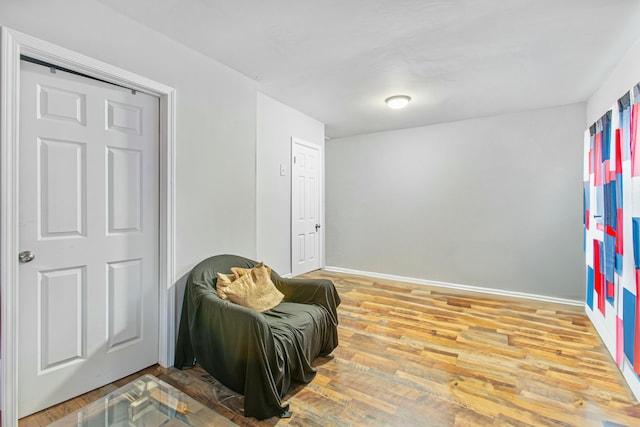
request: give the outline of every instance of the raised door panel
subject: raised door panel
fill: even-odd
[[[317,253],[317,232],[311,232],[307,234],[306,242],[306,249],[305,260],[309,262],[315,261]]]
[[[142,339],[142,262],[141,258],[127,261],[108,263],[108,293],[107,304],[108,326],[108,347],[110,351]]]
[[[108,147],[107,163],[108,185],[107,197],[108,215],[108,233],[119,233],[137,231],[141,231],[142,217],[141,203],[142,197],[142,151]]]
[[[143,111],[140,107],[110,100],[106,100],[106,128],[110,130],[128,133],[135,135],[143,135],[142,122]]]
[[[86,96],[85,94],[58,87],[47,86],[38,84],[37,87],[37,103],[38,119],[43,119],[57,121],[85,126],[86,124]]]
[[[306,219],[310,221],[310,225],[314,226],[317,219],[317,181],[315,176],[308,176],[305,182],[306,186],[305,199],[305,204],[307,205],[306,214]]]
[[[69,268],[38,272],[38,328],[39,368],[41,374],[49,370],[56,369],[69,364],[79,362],[86,358],[86,267],[81,267]]]
[[[65,237],[86,236],[86,215],[87,211],[86,194],[86,148],[85,143],[52,139],[38,138],[38,151],[37,168],[39,176],[38,182],[39,204],[39,236],[43,239]]]

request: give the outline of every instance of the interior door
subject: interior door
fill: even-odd
[[[321,173],[320,169],[321,161],[321,148],[314,144],[294,139],[292,141],[292,199],[291,204],[292,212],[291,216],[292,222],[292,275],[297,275],[321,268],[320,252],[321,242],[320,234],[321,224],[320,220],[321,204],[321,196],[320,185]]]
[[[158,356],[158,276],[159,100],[155,97],[59,70],[53,73],[46,67],[22,61],[20,88],[19,195],[19,235],[20,255],[18,333],[18,416],[22,417],[123,377],[155,363]]]

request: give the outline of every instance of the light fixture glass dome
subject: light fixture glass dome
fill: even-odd
[[[395,109],[401,109],[407,106],[407,105],[411,99],[412,98],[406,95],[395,95],[385,99],[385,101],[390,108]]]

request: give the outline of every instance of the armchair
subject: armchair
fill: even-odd
[[[245,396],[244,415],[263,419],[288,412],[288,405],[282,406],[282,399],[297,383],[308,383],[315,377],[316,369],[310,365],[317,356],[330,354],[338,346],[337,319],[337,307],[340,303],[340,298],[332,282],[328,280],[283,279],[275,272],[271,271],[271,280],[284,296],[283,301],[273,309],[261,313],[220,298],[216,292],[217,272],[229,274],[232,267],[252,268],[258,263],[249,259],[232,255],[221,255],[208,258],[194,267],[188,278],[185,290],[174,365],[178,368],[192,366],[197,362],[214,377],[231,389]]]

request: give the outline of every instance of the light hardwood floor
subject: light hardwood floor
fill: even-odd
[[[446,290],[424,286],[318,271],[304,277],[332,278],[342,298],[339,314],[340,345],[331,356],[316,360],[318,373],[313,383],[298,387],[285,397],[294,415],[289,419],[273,418],[262,422],[241,416],[242,398],[228,391],[199,367],[183,371],[153,367],[141,373],[152,373],[243,426],[295,425],[300,426],[490,426],[640,426],[640,408],[607,351],[580,307]],[[133,379],[129,377],[120,381],[21,420],[20,427],[43,426]]]

